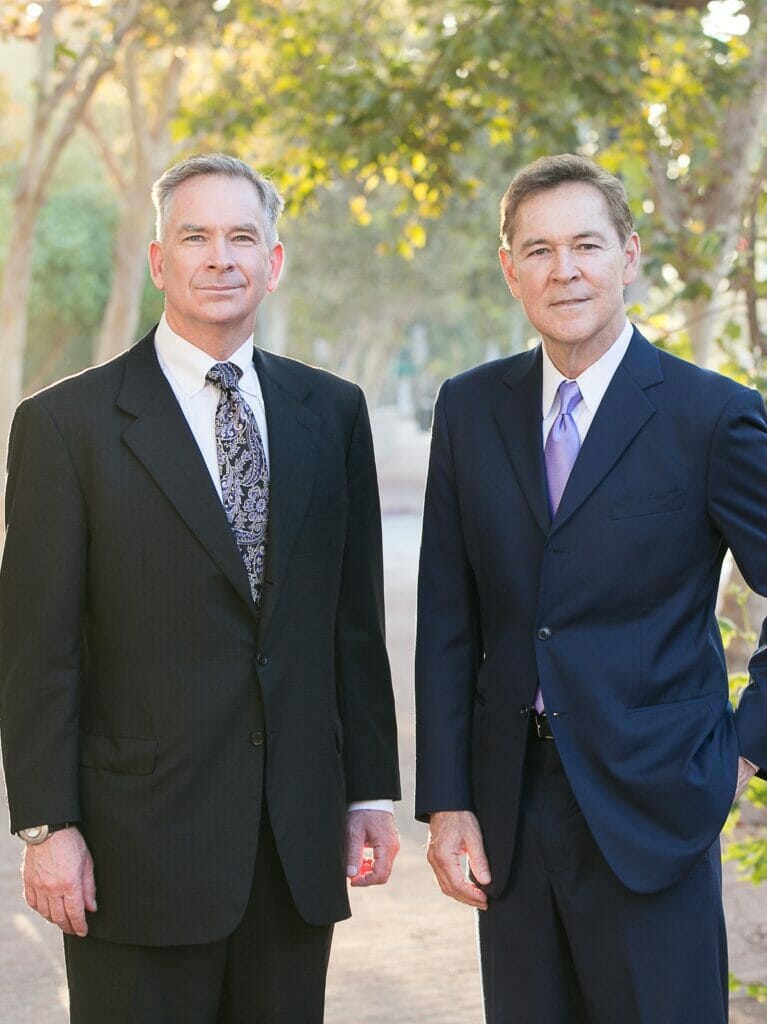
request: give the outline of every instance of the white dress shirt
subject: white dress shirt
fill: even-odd
[[[572,414],[582,443],[618,366],[627,351],[633,332],[633,327],[627,320],[619,336],[602,357],[580,374],[577,381],[582,397]],[[563,376],[550,360],[544,344],[542,348],[543,366],[542,394],[543,436],[544,446],[554,422],[560,411],[559,387],[562,382],[569,379]]]
[[[222,498],[215,434],[215,416],[221,390],[205,379],[208,372],[218,361],[196,346],[173,332],[163,314],[157,327],[154,342],[159,364],[172,389],[191,430],[220,499]],[[243,370],[239,383],[240,393],[254,414],[262,439],[268,467],[269,453],[266,412],[260,383],[253,361],[254,341],[252,335],[227,359]],[[393,802],[388,799],[350,803],[348,810],[385,810],[393,814]]]

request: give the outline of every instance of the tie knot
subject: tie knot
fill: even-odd
[[[205,380],[224,390],[237,390],[242,371],[240,367],[231,362],[220,362],[213,365],[207,373]]]
[[[578,385],[576,381],[563,381],[560,385],[559,389],[560,403],[560,415],[570,415],[574,409],[582,399],[582,396]]]

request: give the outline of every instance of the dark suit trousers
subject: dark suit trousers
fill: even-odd
[[[258,854],[250,898],[243,918],[233,934],[224,940],[203,945],[160,947],[133,946],[68,936],[64,938],[72,1024],[283,1024],[321,1024],[324,1012],[325,982],[333,926],[313,926],[306,923],[295,909],[274,843],[267,813],[264,809],[259,835]]]
[[[487,1024],[727,1024],[727,948],[721,897],[721,868],[718,842],[685,878],[665,891],[638,896],[622,885],[604,860],[579,809],[553,741],[539,739],[531,731],[525,763],[525,785],[519,832],[510,881],[504,894],[479,915],[479,939]]]

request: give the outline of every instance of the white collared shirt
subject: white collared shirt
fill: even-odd
[[[217,386],[206,381],[206,374],[218,361],[196,346],[173,332],[163,314],[156,329],[154,342],[159,364],[170,385],[193,434],[220,499],[222,498],[215,434],[215,415],[221,391]],[[238,389],[254,414],[261,435],[268,466],[270,462],[265,407],[260,383],[253,361],[254,342],[252,335],[226,360],[235,364],[243,370]],[[393,814],[393,802],[389,800],[368,800],[349,804],[348,810],[385,810]]]
[[[218,361],[204,351],[173,332],[163,314],[155,332],[155,348],[160,366],[170,385],[193,434],[220,499],[221,489],[215,435],[215,415],[221,391],[217,386],[206,381],[206,374]],[[260,384],[253,361],[253,339],[251,335],[226,361],[235,363],[243,372],[238,386],[243,398],[253,412],[261,435],[268,466],[269,452],[265,407]]]
[[[618,366],[626,353],[633,334],[633,327],[627,320],[619,336],[602,357],[581,373],[577,379],[582,398],[572,413],[582,443]],[[559,385],[567,379],[553,364],[546,351],[545,345],[542,345],[543,370],[542,389],[543,441],[545,447],[548,434],[560,410]]]

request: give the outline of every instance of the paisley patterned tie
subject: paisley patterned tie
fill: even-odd
[[[264,448],[256,420],[251,409],[240,393],[238,386],[242,371],[235,363],[222,362],[213,365],[206,375],[206,380],[221,390],[215,417],[216,446],[221,484],[223,505],[247,570],[251,591],[256,607],[260,606],[265,564],[269,503],[269,477]]]

